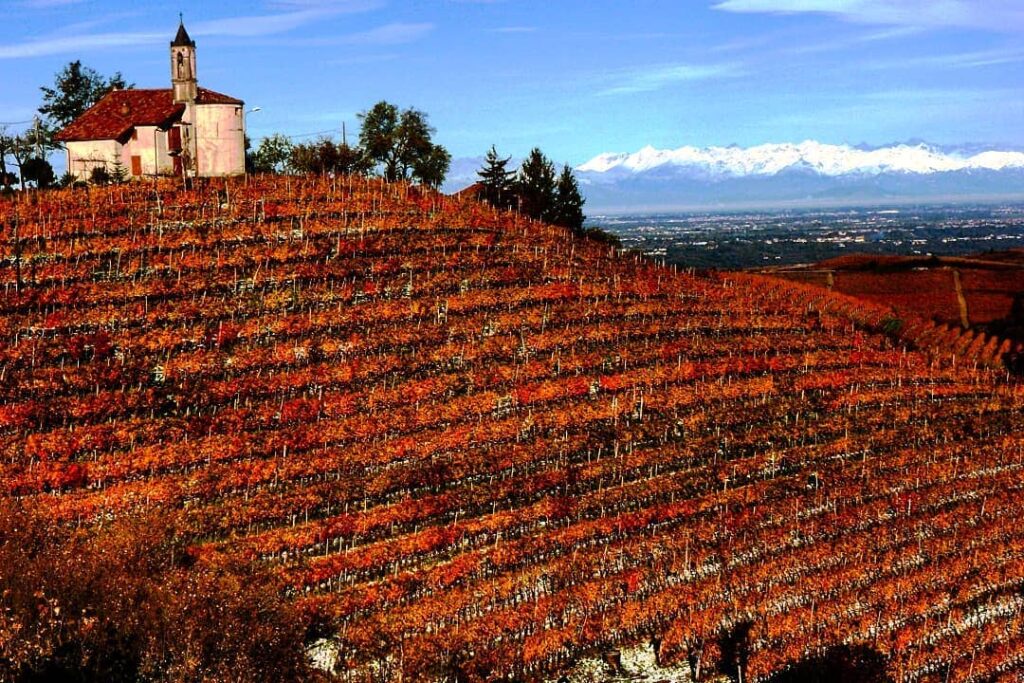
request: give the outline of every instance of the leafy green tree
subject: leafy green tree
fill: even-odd
[[[496,151],[496,146],[492,146],[485,156],[484,166],[477,171],[482,189],[480,193],[480,197],[498,209],[509,209],[515,204],[515,192],[514,185],[515,171],[506,170],[511,157],[501,158]]]
[[[55,174],[51,164],[47,160],[37,157],[31,157],[23,162],[21,169],[22,176],[26,182],[34,182],[37,188],[45,188],[51,186],[54,182],[55,178]]]
[[[252,157],[252,171],[259,173],[280,173],[284,171],[291,158],[293,145],[287,137],[278,132],[262,139],[260,143]]]
[[[442,185],[450,167],[451,155],[445,148],[439,145],[433,145],[429,152],[414,166],[413,177],[419,180],[422,184],[436,188]]]
[[[89,178],[90,182],[95,185],[106,185],[110,183],[112,179],[110,173],[105,166],[94,166],[91,171]]]
[[[293,145],[288,162],[288,168],[295,173],[356,175],[369,173],[372,165],[359,148],[344,143],[338,144],[325,136],[313,142]]]
[[[314,142],[293,145],[287,166],[292,172],[324,175],[331,171],[336,161],[336,151],[332,142],[326,138],[322,138]]]
[[[518,198],[520,211],[526,215],[541,221],[552,221],[556,190],[555,169],[553,163],[543,154],[539,148],[533,148],[527,157],[523,162],[518,174],[515,185]]]
[[[83,113],[113,89],[127,89],[135,86],[127,84],[121,73],[117,71],[112,77],[107,78],[91,68],[83,66],[80,60],[74,60],[56,74],[53,87],[41,87],[43,102],[38,111],[47,118],[47,127],[52,130],[63,128]]]
[[[372,169],[372,162],[360,147],[356,146],[350,146],[345,142],[336,145],[336,155],[335,172],[347,175],[367,175]]]
[[[553,223],[570,229],[578,234],[582,229],[585,218],[583,208],[585,201],[580,192],[578,183],[570,167],[565,165],[558,179],[555,192],[554,205],[551,219]]]
[[[450,165],[450,155],[446,149],[434,143],[431,136],[437,131],[429,125],[426,113],[412,108],[401,110],[395,105],[381,100],[369,110],[358,115],[363,125],[360,134],[360,146],[381,176],[388,181],[402,180],[411,178],[428,185],[436,186],[442,183]]]

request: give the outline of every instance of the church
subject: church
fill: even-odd
[[[237,175],[245,173],[245,112],[242,100],[198,86],[196,64],[196,44],[181,22],[177,34],[170,45],[172,87],[164,89],[129,89],[112,91],[57,134],[56,139],[66,145],[68,170],[81,180],[88,180],[95,168],[102,167],[112,174],[119,161],[129,177],[163,175],[210,177]]]

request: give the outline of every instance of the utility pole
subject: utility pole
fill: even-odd
[[[346,124],[343,120],[342,124],[343,142],[343,146],[347,147],[347,141]]]
[[[34,117],[36,152],[37,158],[42,159],[43,155],[42,149],[41,130],[41,123],[38,115]]]

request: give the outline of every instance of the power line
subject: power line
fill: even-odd
[[[288,135],[271,133],[273,134],[261,136],[259,139],[264,139],[273,135],[280,135],[285,138],[290,139],[304,138],[318,135],[322,135],[336,133],[337,129],[328,129],[319,131],[297,134]]]
[[[338,132],[334,129],[325,130],[307,133],[297,134],[285,136],[291,139],[295,138],[310,137],[315,135],[319,135]]]
[[[19,125],[23,124],[32,123],[34,119],[22,121],[0,121],[0,126],[15,125]]]

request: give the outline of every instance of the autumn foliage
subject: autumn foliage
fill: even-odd
[[[883,306],[763,276],[681,273],[462,198],[361,178],[272,178],[195,185],[132,185],[0,198],[0,501],[12,532],[1,537],[0,677],[28,677],[38,671],[105,672],[179,680],[293,679],[306,675],[303,646],[326,635],[338,654],[334,667],[345,681],[542,679],[591,652],[653,638],[664,661],[688,660],[699,679],[723,670],[753,682],[801,670],[831,652],[869,660],[897,681],[980,681],[1012,676],[1024,661],[1024,533],[1021,526],[1024,392],[1001,368],[988,338],[956,336]]]

